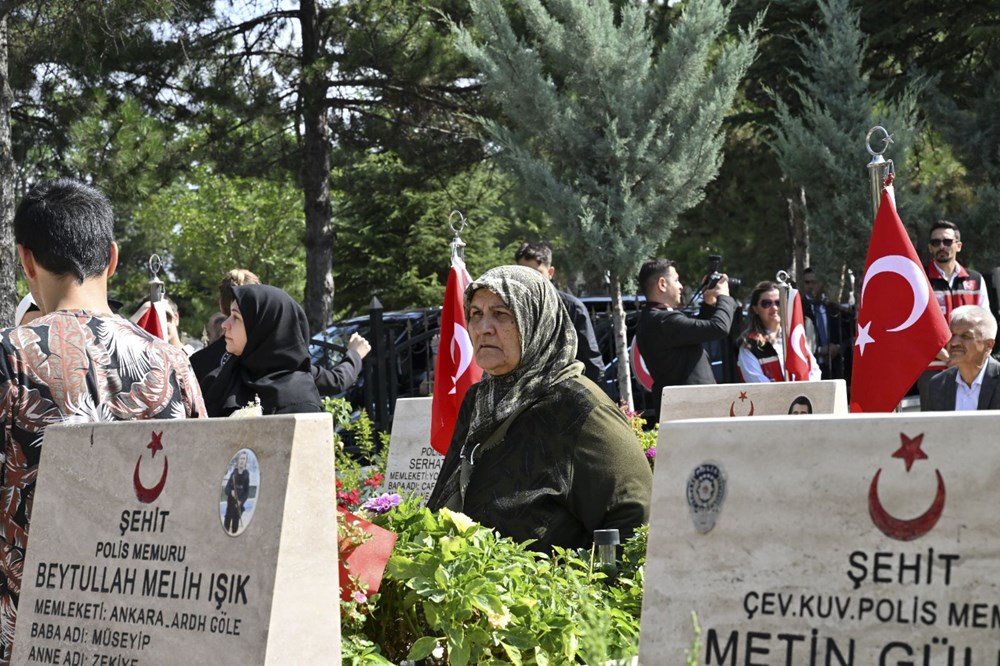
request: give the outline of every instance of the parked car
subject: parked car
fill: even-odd
[[[346,398],[356,410],[366,409],[378,428],[388,431],[395,401],[399,397],[410,397],[430,395],[437,335],[440,329],[441,307],[401,311],[382,312],[378,321],[375,313],[339,321],[312,337],[310,355],[313,363],[331,369],[343,360],[351,334],[358,333],[370,342],[372,350],[364,360],[362,372],[357,382],[340,396]],[[375,326],[381,326],[381,336],[374,333]],[[385,381],[376,381],[380,374]]]

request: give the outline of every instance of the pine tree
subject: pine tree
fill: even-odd
[[[644,3],[595,0],[516,0],[519,16],[512,15],[501,0],[472,0],[473,26],[457,30],[460,48],[477,66],[501,113],[498,121],[481,121],[501,159],[514,171],[530,200],[547,212],[568,243],[567,250],[580,269],[608,272],[613,289],[615,338],[621,397],[632,405],[621,294],[623,282],[635,275],[645,258],[668,239],[679,214],[702,201],[705,185],[717,175],[721,163],[722,123],[756,50],[756,25],[730,39],[722,40],[730,10],[717,0],[688,3],[662,47],[652,41]],[[523,36],[514,27],[524,25]]]
[[[862,65],[868,43],[861,30],[859,14],[849,8],[849,0],[817,0],[822,19],[821,27],[801,26],[806,36],[798,43],[807,74],[790,73],[801,109],[793,112],[784,100],[776,96],[777,111],[772,144],[785,177],[795,186],[803,188],[806,200],[805,221],[813,263],[822,274],[839,275],[843,268],[863,269],[873,221],[865,139],[868,129],[879,124],[891,133],[894,141],[885,155],[904,179],[908,157],[919,131],[916,100],[920,84],[910,84],[896,100],[876,91]],[[919,210],[923,202],[910,194],[898,198],[903,219]],[[873,150],[884,147],[873,137]]]

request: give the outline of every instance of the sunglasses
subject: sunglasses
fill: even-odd
[[[765,309],[768,309],[773,306],[777,307],[780,306],[780,300],[763,299],[758,302],[758,306]]]
[[[929,242],[932,247],[938,247],[942,245],[946,247],[951,247],[956,239],[948,238],[942,239],[931,239]]]

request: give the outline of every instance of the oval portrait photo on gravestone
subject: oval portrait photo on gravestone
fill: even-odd
[[[260,479],[260,471],[257,457],[253,451],[247,448],[241,448],[232,458],[228,464],[222,479],[219,511],[223,528],[229,536],[239,536],[249,525],[253,517],[259,495]]]

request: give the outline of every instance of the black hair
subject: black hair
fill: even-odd
[[[639,274],[639,284],[644,293],[648,298],[657,280],[666,275],[671,267],[675,267],[675,262],[670,259],[659,258],[648,261],[641,266]]]
[[[525,242],[519,247],[514,256],[515,262],[519,262],[522,260],[534,261],[538,263],[542,266],[550,267],[552,264],[552,249],[550,245],[542,240],[538,242]]]
[[[17,207],[13,221],[15,242],[32,252],[35,260],[42,268],[58,276],[73,275],[80,284],[87,278],[99,275],[110,265],[113,240],[113,210],[107,197],[97,189],[72,179],[60,178],[39,183],[29,190]]]
[[[793,410],[796,405],[805,405],[808,409],[808,413],[811,414],[813,413],[813,407],[811,402],[808,397],[804,395],[800,395],[793,400],[789,405],[788,414],[792,414]]]
[[[955,240],[961,240],[961,235],[957,225],[950,221],[946,220],[939,220],[932,225],[928,233],[928,238],[936,229],[949,229],[955,231]]]
[[[780,289],[778,283],[770,281],[761,281],[755,285],[750,295],[747,321],[743,332],[740,337],[740,342],[749,348],[752,343],[762,348],[769,337],[769,332],[753,308],[758,304],[762,295],[767,292]]]

